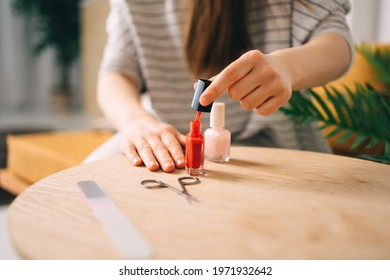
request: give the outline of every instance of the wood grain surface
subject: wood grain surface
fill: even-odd
[[[24,259],[121,259],[76,185],[80,180],[94,180],[101,185],[129,220],[142,234],[155,250],[155,259],[390,259],[390,166],[346,157],[309,152],[278,149],[245,147],[232,147],[230,162],[221,164],[205,161],[206,176],[201,177],[201,184],[188,186],[188,190],[199,202],[190,204],[182,197],[167,189],[147,189],[141,186],[140,181],[146,179],[158,179],[178,187],[177,178],[187,174],[182,169],[169,174],[161,171],[151,172],[144,167],[134,167],[122,156],[114,157],[107,160],[80,165],[52,175],[38,182],[17,197],[10,207],[8,220],[10,235],[16,249]]]

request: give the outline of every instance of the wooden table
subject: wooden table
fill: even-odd
[[[309,152],[266,148],[232,147],[230,162],[221,164],[205,161],[206,176],[201,177],[201,184],[189,186],[188,191],[200,201],[192,204],[168,189],[151,190],[141,187],[140,180],[154,178],[178,186],[177,177],[187,174],[182,169],[170,174],[161,171],[151,172],[144,167],[134,167],[122,156],[82,165],[59,172],[38,182],[24,192],[12,203],[9,213],[9,232],[14,245],[23,258],[34,259],[116,259],[120,257],[76,185],[79,180],[94,180],[100,184],[123,212],[130,222],[134,224],[154,249],[156,259],[390,259],[390,166],[352,158]]]

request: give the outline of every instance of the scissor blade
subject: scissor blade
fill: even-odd
[[[176,189],[176,188],[166,184],[165,187],[166,187],[170,190],[180,195],[186,195],[180,190]]]
[[[187,201],[191,203],[193,201],[199,202],[197,199],[190,194],[188,193],[187,189],[183,187],[183,191],[182,192],[186,197]]]
[[[184,197],[187,201],[191,202],[192,201],[197,201],[193,196],[189,194],[185,188],[183,188],[183,191],[181,191],[169,185],[166,185],[167,188]]]
[[[195,202],[199,202],[199,200],[194,197],[190,195],[187,196],[187,201],[190,203]]]

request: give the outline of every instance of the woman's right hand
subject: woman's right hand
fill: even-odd
[[[182,147],[185,145],[185,136],[182,134],[171,125],[165,123],[161,123],[151,116],[129,120],[121,130],[123,135],[120,146],[121,151],[129,160],[133,165],[138,166],[144,163],[147,168],[152,171],[158,170],[160,166],[164,172],[173,172],[177,168],[184,168],[185,164],[185,159]]]

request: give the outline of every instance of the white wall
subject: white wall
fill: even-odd
[[[9,0],[0,1],[0,110],[4,110],[8,107],[15,107],[22,103],[25,97],[22,93],[26,90],[25,83],[18,81],[17,77],[25,77],[26,63],[28,59],[28,55],[27,54],[22,46],[26,46],[26,35],[24,26],[22,22],[17,22],[13,20],[11,12],[9,8],[10,2]]]
[[[369,42],[390,43],[390,18],[389,14],[390,10],[390,0],[351,0],[352,8],[351,14],[350,14],[348,19],[355,42]]]
[[[378,31],[378,41],[388,43],[390,44],[390,0],[381,0],[380,3],[379,11],[378,16],[379,20]]]

